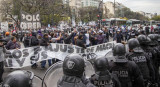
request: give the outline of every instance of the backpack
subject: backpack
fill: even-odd
[[[32,36],[31,41],[31,46],[35,46],[39,45],[39,41],[36,37]]]

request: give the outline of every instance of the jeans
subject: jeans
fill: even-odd
[[[45,67],[46,63],[46,60],[42,60],[44,61],[41,61],[41,67]],[[52,59],[48,59],[48,63],[50,67],[52,64]]]
[[[35,62],[34,65],[33,63],[31,67],[37,67],[38,66]]]
[[[61,60],[54,58],[52,60],[53,64]]]
[[[91,45],[86,45],[86,47],[89,47]]]
[[[0,62],[0,84],[2,82],[2,78],[4,70],[4,66],[3,62]]]

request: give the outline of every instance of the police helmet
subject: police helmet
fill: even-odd
[[[125,45],[124,45],[120,43],[116,44],[113,48],[113,56],[115,56],[116,62],[127,62],[128,60],[126,58],[125,53],[126,55],[126,50]]]
[[[148,36],[151,40],[150,44],[148,45],[155,46],[159,43],[157,41],[158,37],[154,34],[149,34]]]
[[[32,87],[32,80],[34,76],[34,74],[32,72],[28,71],[15,71],[11,73],[4,79],[3,85],[2,83],[2,87]]]
[[[158,37],[157,41],[160,42],[160,35],[158,35],[158,36],[157,39]]]
[[[134,51],[135,52],[143,52],[143,51],[140,46],[139,41],[135,38],[133,38],[129,40],[128,43],[129,49]]]
[[[137,38],[140,44],[140,45],[144,45],[148,44],[147,41],[147,37],[144,35],[139,35],[138,38]]]
[[[85,70],[85,63],[83,58],[81,58],[83,57],[77,54],[70,54],[72,55],[68,55],[65,59],[63,63],[63,71],[65,75],[74,76],[80,77],[84,75],[83,74]]]
[[[108,70],[109,66],[108,59],[104,56],[105,57],[101,57],[95,60],[94,63],[94,67],[96,72]]]

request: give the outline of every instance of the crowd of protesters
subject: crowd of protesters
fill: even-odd
[[[96,28],[89,28],[79,27],[68,29],[61,30],[57,29],[58,30],[46,29],[41,29],[35,30],[37,29],[30,30],[32,29],[18,31],[14,30],[13,30],[9,32],[1,31],[0,34],[0,39],[2,40],[3,44],[0,43],[0,46],[4,49],[10,50],[14,49],[18,49],[22,48],[22,44],[25,46],[23,47],[42,46],[47,46],[51,43],[55,43],[70,44],[79,46],[84,48],[84,49],[90,46],[92,46],[109,42],[110,41],[115,41],[118,43],[124,43],[128,41],[128,40],[132,38],[136,38],[139,35],[143,35],[141,34],[148,35],[149,33],[156,33],[158,34],[160,29],[157,26],[154,30],[152,26],[151,28],[147,25],[144,30],[142,26],[136,27],[134,26],[129,28],[128,26],[122,28],[122,27],[115,26],[107,28],[104,28],[106,27],[100,29]],[[60,60],[53,58],[55,59],[49,59],[48,62],[49,66],[58,61]],[[46,61],[41,61],[41,68],[44,69],[46,64]],[[36,63],[32,65],[32,68],[37,68],[38,65]],[[0,62],[0,67],[4,67],[2,63],[4,59],[1,61]],[[3,70],[2,69],[1,74],[3,74]],[[151,29],[151,32],[150,31]]]

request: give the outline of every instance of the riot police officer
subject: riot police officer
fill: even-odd
[[[85,64],[84,60],[80,55],[76,54],[70,54],[72,55],[68,55],[65,59],[63,63],[63,70],[64,76],[58,81],[57,86],[58,87],[94,87],[94,85],[89,82],[90,81],[86,79],[84,74],[85,68]]]
[[[147,36],[151,39],[151,43],[150,41],[149,45],[153,50],[154,51],[156,56],[157,56],[154,61],[155,68],[156,76],[156,84],[157,82],[160,87],[160,83],[159,80],[160,82],[159,75],[160,77],[159,72],[159,64],[160,58],[159,60],[160,54],[160,49],[158,49],[158,40],[157,42],[158,38],[157,34],[150,34]]]
[[[153,66],[155,64],[155,60],[157,57],[156,51],[154,50],[150,47],[151,39],[148,37],[144,35],[139,35],[138,38],[137,38],[140,44],[140,46],[146,53],[149,58],[150,56],[150,58],[152,61]]]
[[[3,87],[32,87],[32,82],[34,75],[32,72],[28,71],[15,71],[11,73],[4,79],[2,86]]]
[[[115,57],[115,61],[110,63],[111,67],[110,65],[111,69],[111,72],[117,75],[119,79],[119,80],[121,83],[121,87],[133,87],[136,83],[136,86],[134,87],[144,87],[144,83],[142,75],[139,68],[138,67],[135,62],[131,61],[129,61],[126,57],[126,49],[124,45],[120,43],[118,44],[116,44],[113,49],[113,56]]]
[[[97,87],[121,87],[121,85],[119,81],[117,76],[113,74],[112,75],[109,71],[109,66],[108,59],[106,57],[102,57],[97,59],[94,61],[94,67],[96,74],[92,75],[90,79],[92,84],[93,84]]]
[[[158,70],[156,68],[157,52],[151,47],[150,46],[151,44],[154,45],[154,43],[152,43],[151,39],[148,37],[144,35],[139,35],[137,39],[138,39],[139,42],[141,47],[145,52],[150,59],[151,59],[155,74],[155,82],[154,80],[155,84],[153,85],[158,85],[155,83],[158,83],[158,76],[159,78],[158,74]]]
[[[130,52],[127,56],[128,60],[133,61],[137,64],[143,76],[145,83],[145,87],[148,87],[149,83],[150,85],[152,81],[153,82],[155,78],[155,73],[153,67],[153,66],[150,59],[149,58],[145,53],[142,48],[141,48],[138,40],[134,38],[132,40],[131,38],[128,42],[129,50]]]

